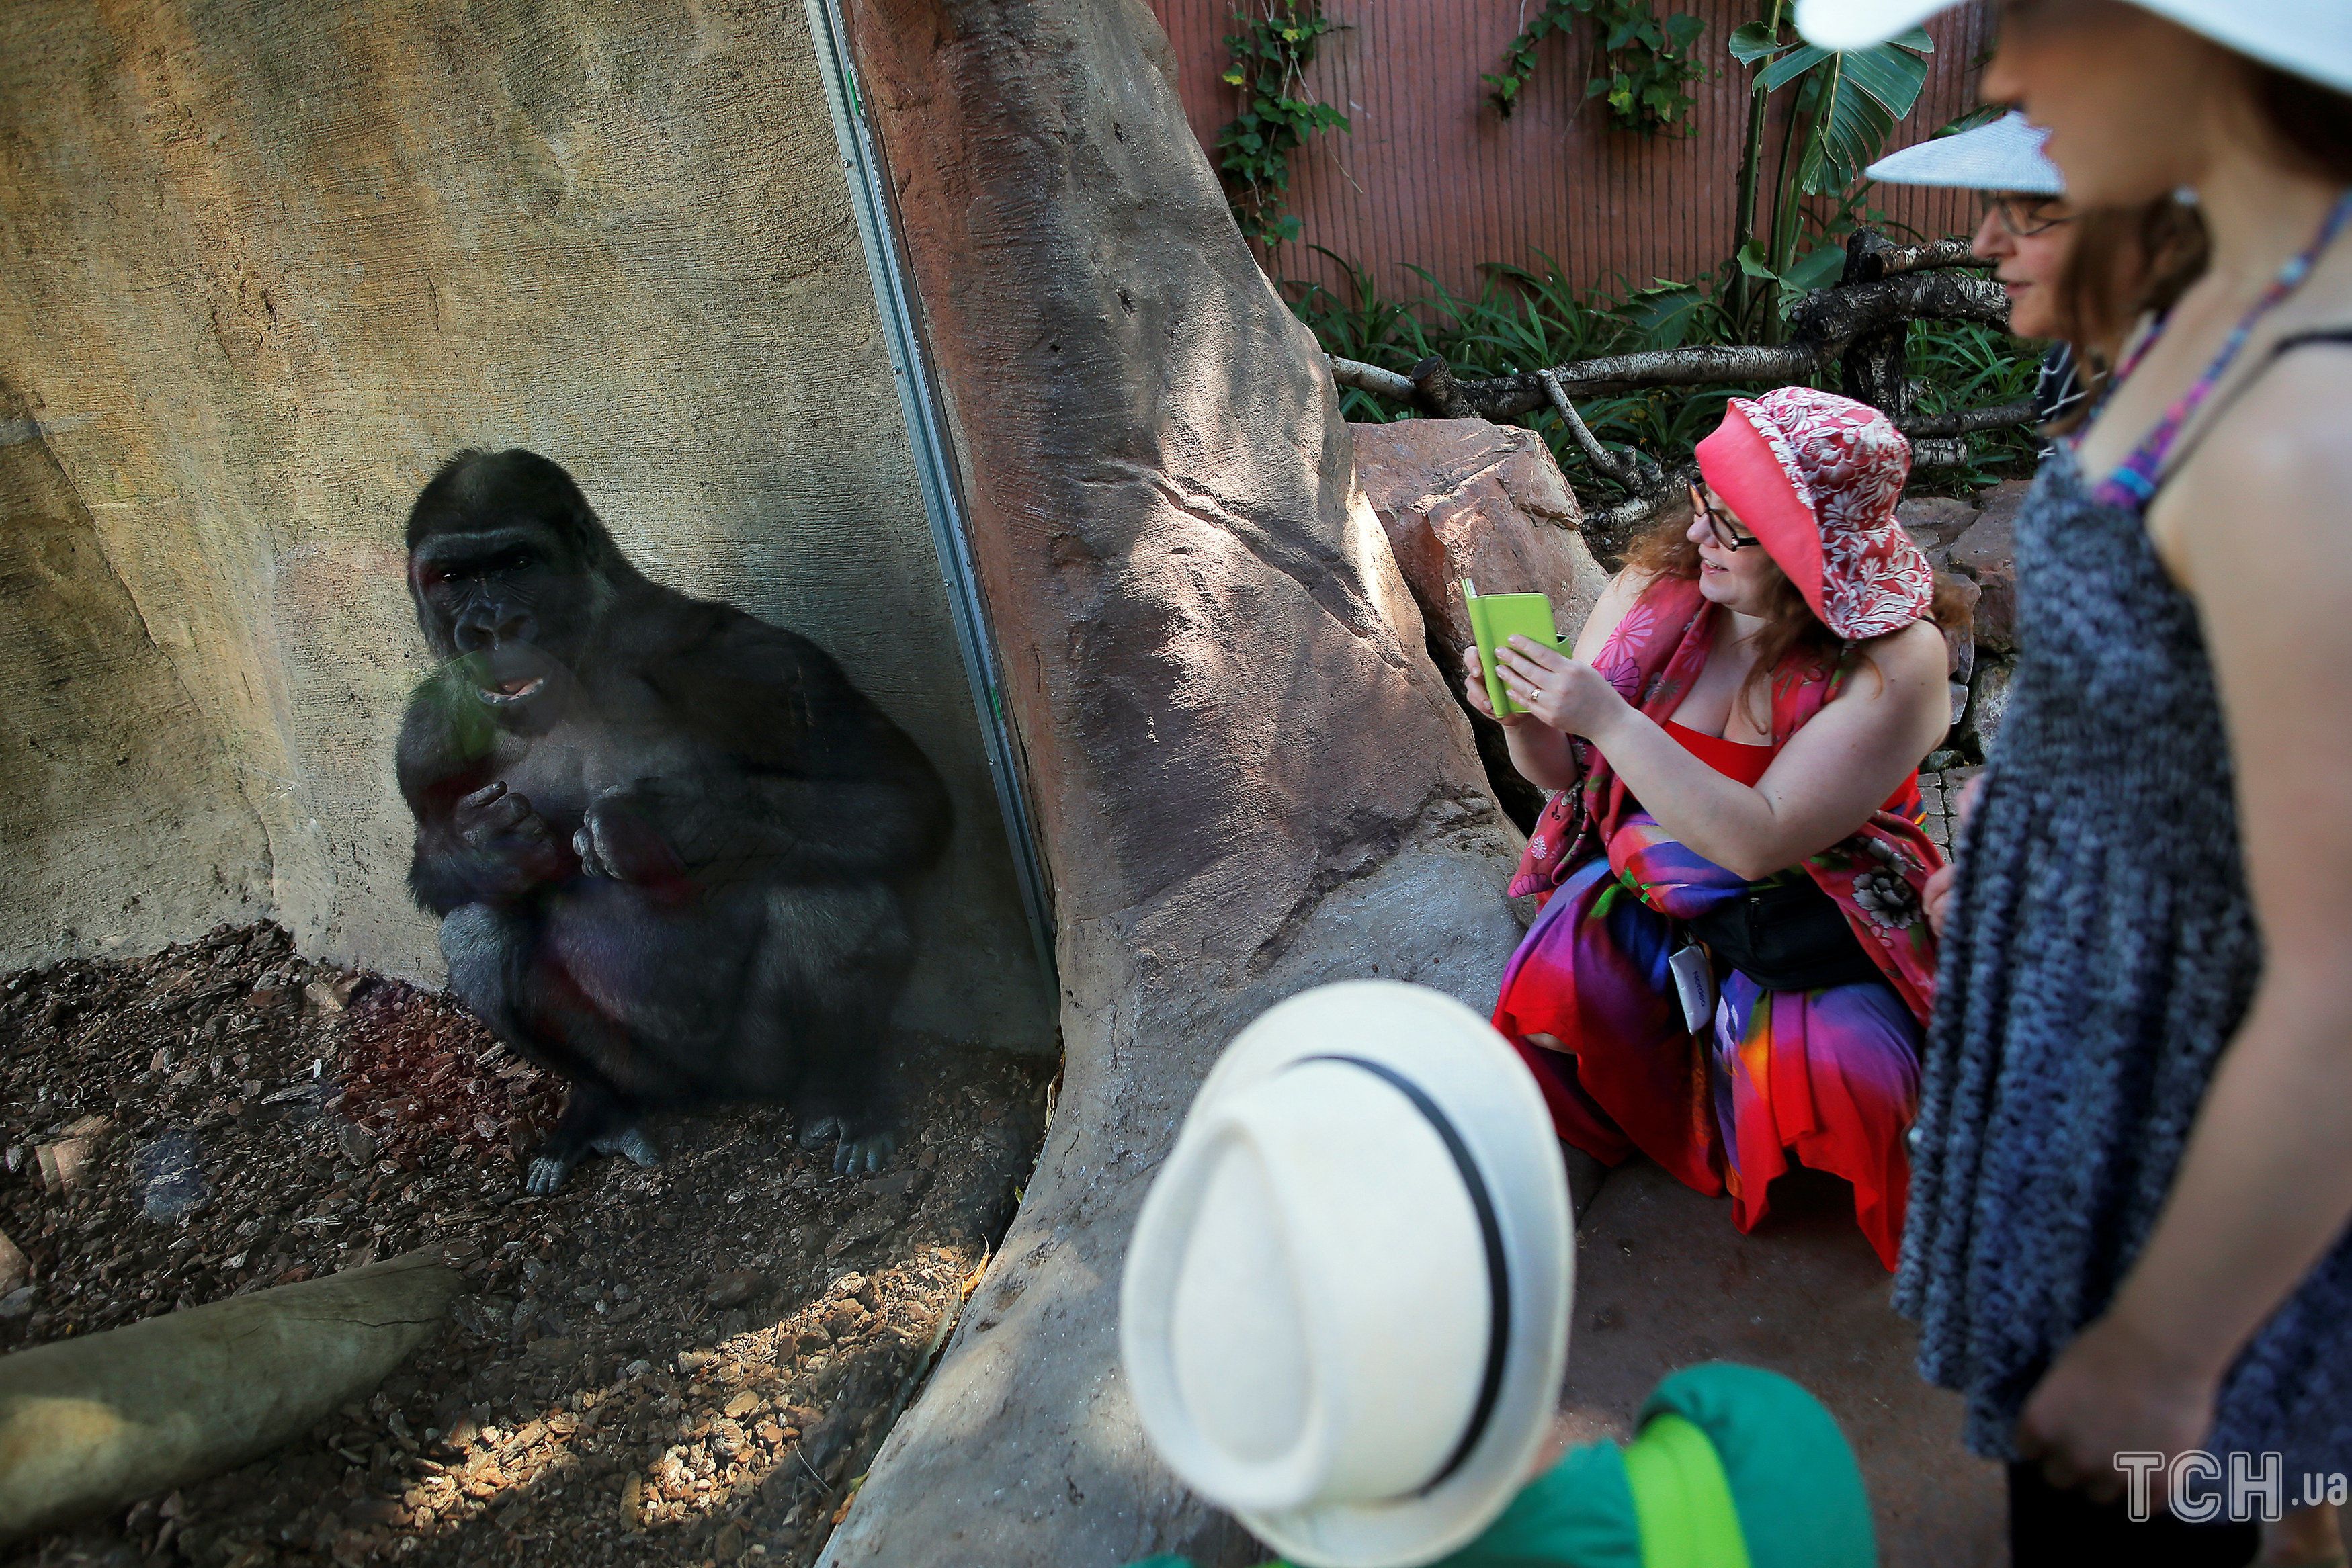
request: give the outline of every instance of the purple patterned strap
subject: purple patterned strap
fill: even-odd
[[[2210,364],[2173,403],[2132,452],[2093,490],[2094,498],[2102,503],[2143,511],[2155,496],[2176,439],[2233,363],[2261,320],[2302,285],[2318,258],[2352,218],[2352,190],[2337,198],[2312,242],[2287,264],[2235,327]],[[2118,385],[2136,370],[2161,336],[2166,323],[2160,319],[2116,371],[2115,382]]]

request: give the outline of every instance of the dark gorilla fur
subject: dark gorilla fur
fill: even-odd
[[[544,456],[461,452],[428,482],[408,517],[409,584],[422,630],[442,666],[413,695],[397,746],[398,783],[418,825],[410,887],[436,916],[453,992],[507,1041],[571,1081],[565,1112],[527,1176],[532,1191],[551,1191],[588,1150],[655,1157],[636,1121],[646,1109],[749,1099],[791,1101],[806,1142],[837,1132],[836,1167],[877,1166],[892,1143],[885,1031],[913,950],[906,907],[911,880],[937,862],[950,831],[950,808],[939,776],[915,745],[807,638],[648,581],[627,561],[566,471]]]

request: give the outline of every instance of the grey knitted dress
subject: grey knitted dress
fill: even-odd
[[[2016,524],[2021,658],[1980,800],[1959,845],[1956,910],[1942,952],[1937,1004],[1927,1034],[1909,1213],[1895,1291],[1896,1308],[1920,1322],[1922,1375],[1968,1396],[1968,1446],[1989,1457],[2010,1458],[2020,1409],[2056,1352],[2105,1309],[2158,1218],[2219,1055],[2246,1011],[2261,970],[2261,950],[2241,861],[2228,745],[2195,606],[2167,577],[2137,511],[2095,499],[2064,442],[2048,457]],[[2291,1501],[2300,1471],[2352,1470],[2352,1240],[2339,1242],[2252,1341],[2227,1379],[2210,1448],[2283,1451]]]

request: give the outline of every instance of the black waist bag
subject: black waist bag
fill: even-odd
[[[1865,951],[1837,904],[1807,874],[1783,883],[1751,883],[1744,894],[1688,923],[1689,931],[1718,957],[1769,991],[1802,991],[1883,977],[1882,971]]]

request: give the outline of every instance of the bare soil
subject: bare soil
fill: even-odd
[[[0,1566],[172,1563],[236,1568],[316,1563],[807,1563],[845,1511],[872,1452],[928,1369],[1011,1212],[1044,1134],[1050,1062],[931,1044],[910,1054],[905,1143],[880,1174],[834,1176],[828,1149],[800,1151],[787,1111],[759,1107],[655,1124],[662,1166],[592,1160],[550,1199],[521,1195],[520,1158],[556,1112],[562,1085],[509,1053],[451,1001],[400,983],[305,963],[278,927],[225,929],[133,963],[77,962],[9,977],[0,990],[0,1228],[25,1261],[0,1244],[0,1353],[425,1248],[467,1274],[449,1324],[376,1391],[264,1461],[4,1552]]]

